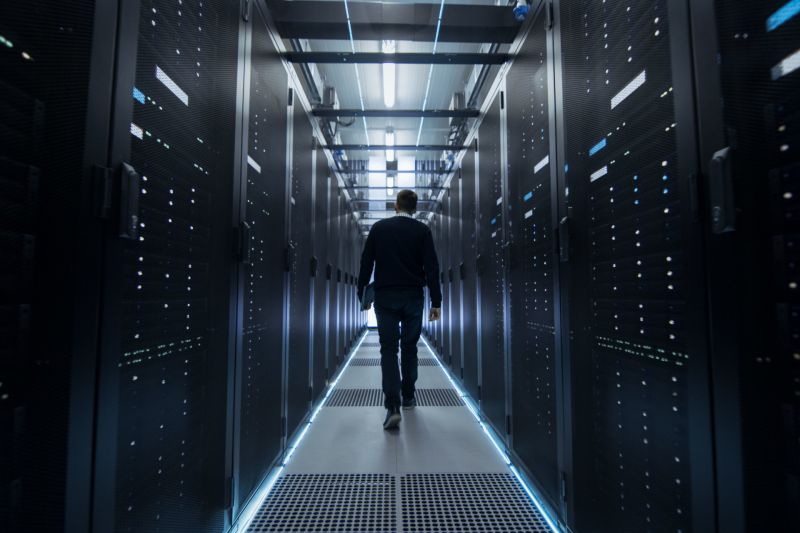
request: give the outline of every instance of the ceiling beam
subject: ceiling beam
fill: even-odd
[[[441,109],[419,110],[410,109],[406,110],[394,109],[371,109],[367,110],[355,109],[338,109],[318,108],[311,111],[313,116],[325,118],[329,117],[333,118],[338,117],[357,117],[378,118],[382,117],[393,118],[474,118],[480,116],[480,111],[476,109],[463,109],[453,110]]]
[[[287,61],[295,63],[362,64],[379,64],[389,62],[399,64],[447,64],[458,65],[501,64],[509,60],[509,55],[500,53],[493,54],[481,53],[402,53],[390,54],[367,52],[297,52],[289,51],[282,54]]]
[[[392,146],[384,145],[347,144],[336,144],[323,147],[332,150],[351,150],[374,151],[381,150],[410,151],[457,151],[467,149],[467,146],[443,145],[396,145]]]
[[[422,42],[431,42],[435,41],[439,9],[439,3],[399,4],[368,2],[347,2],[354,39],[378,41],[388,39]],[[443,18],[438,38],[438,42],[482,43],[487,42],[512,43],[521,25],[514,18],[512,10],[508,6],[448,4],[443,13]],[[350,36],[343,2],[318,1],[293,1],[273,0],[268,3],[277,29],[282,38],[341,40],[349,40]]]

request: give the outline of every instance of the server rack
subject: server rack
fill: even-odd
[[[123,169],[119,228],[109,228],[107,236],[99,383],[93,527],[105,531],[130,528],[156,529],[167,523],[188,531],[216,531],[225,524],[226,369],[227,333],[232,241],[230,227],[232,205],[238,53],[239,7],[213,0],[197,6],[184,6],[180,12],[164,1],[145,6],[137,2],[121,3],[115,101],[110,164],[131,163]]]
[[[327,341],[328,321],[328,300],[329,281],[326,275],[326,266],[328,262],[328,253],[329,241],[327,233],[329,212],[329,193],[330,181],[328,163],[324,151],[318,146],[315,150],[315,196],[312,203],[315,207],[313,232],[314,254],[311,267],[313,282],[314,303],[311,310],[314,315],[314,325],[312,329],[313,345],[312,384],[312,399],[316,402],[324,390],[328,373]]]
[[[462,257],[462,291],[463,303],[462,326],[463,365],[462,377],[466,390],[475,398],[479,398],[479,375],[480,369],[478,355],[478,345],[477,280],[477,252],[476,225],[477,213],[476,194],[478,177],[476,173],[477,140],[475,145],[466,152],[462,160],[461,174],[462,178],[462,204],[461,217],[462,237],[461,241]]]
[[[287,436],[292,434],[308,409],[310,400],[309,387],[309,340],[310,334],[309,327],[311,287],[310,281],[313,244],[309,221],[312,217],[311,208],[313,160],[313,137],[311,123],[299,105],[294,105],[292,142],[292,157],[291,194],[289,198],[290,222],[290,239],[287,251],[290,295],[289,304],[288,382],[287,397]]]
[[[687,4],[682,2],[611,4],[580,1],[556,4],[561,76],[557,97],[563,167],[559,166],[565,222],[559,230],[561,254],[569,296],[562,332],[569,373],[572,439],[567,492],[570,525],[575,529],[645,530],[655,528],[706,531],[714,529],[714,510],[705,314],[701,233],[691,186],[696,165]]]
[[[461,171],[455,173],[450,183],[449,208],[449,230],[447,238],[450,244],[450,253],[451,265],[449,271],[449,275],[451,287],[451,295],[448,313],[450,313],[451,343],[451,353],[450,366],[452,371],[456,376],[460,376],[463,365],[462,358],[462,328],[461,324],[462,306],[461,288],[462,284],[461,273],[462,269],[461,234],[461,210],[460,206],[461,190]]]
[[[512,422],[511,427],[513,449],[554,509],[561,508],[561,471],[558,434],[560,403],[556,370],[561,361],[556,348],[556,284],[558,259],[554,239],[557,220],[555,152],[552,141],[552,83],[548,25],[543,10],[538,13],[527,37],[507,74],[508,136],[508,205],[510,237],[508,277],[510,344]]]
[[[246,96],[244,103],[246,150],[241,156],[242,180],[238,204],[240,213],[234,225],[239,227],[241,272],[239,277],[236,304],[238,308],[236,370],[233,433],[233,463],[231,487],[231,515],[234,520],[283,450],[283,400],[285,364],[283,354],[284,321],[283,317],[285,265],[283,259],[275,256],[275,250],[282,250],[285,245],[287,211],[286,202],[287,183],[286,174],[288,139],[288,77],[275,52],[263,13],[258,9],[253,12],[252,23],[243,34],[247,50],[244,63]]]
[[[92,168],[106,169],[109,137],[107,117],[111,104],[111,75],[116,28],[102,23],[117,16],[117,6],[80,0],[67,5],[53,1],[41,1],[34,12],[28,4],[5,2],[0,7],[0,32],[5,41],[0,54],[0,278],[0,371],[2,376],[0,420],[0,529],[11,532],[49,531],[61,525],[68,531],[84,531],[90,522],[90,505],[94,399],[96,372],[102,220],[97,219],[92,200]],[[74,315],[82,319],[69,322],[62,318]],[[57,31],[61,24],[72,31]]]
[[[800,442],[800,417],[797,333],[796,259],[798,154],[796,130],[800,73],[797,68],[800,21],[797,2],[775,1],[746,4],[722,0],[692,5],[695,70],[700,131],[701,174],[704,179],[702,214],[706,224],[714,399],[714,429],[718,437],[715,450],[720,531],[795,530],[800,527]]]
[[[506,266],[505,251],[506,200],[504,190],[502,165],[504,160],[501,144],[501,113],[505,113],[503,92],[498,92],[479,127],[479,183],[478,206],[478,281],[480,323],[481,409],[501,435],[507,434],[505,331],[505,270]]]
[[[444,339],[443,358],[449,367],[452,363],[453,355],[452,340],[453,318],[452,295],[452,243],[449,238],[451,222],[451,197],[449,189],[444,191],[442,212],[443,216],[442,238],[443,244],[443,257],[444,261],[442,265],[443,293],[443,308],[447,310],[442,313],[442,327],[444,334]]]

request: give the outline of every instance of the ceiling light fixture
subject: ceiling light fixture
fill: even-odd
[[[384,103],[387,108],[391,108],[395,106],[396,92],[396,63],[382,63],[383,75],[383,95]],[[396,41],[392,40],[384,40],[382,43],[382,52],[385,54],[392,54],[396,53]]]
[[[385,133],[385,144],[387,148],[385,152],[386,152],[386,161],[395,161],[395,150],[388,147],[393,147],[395,144],[395,134],[392,128],[388,128]]]

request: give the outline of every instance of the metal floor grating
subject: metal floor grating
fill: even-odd
[[[329,397],[326,407],[383,407],[383,394],[381,389],[343,389],[335,388]],[[456,391],[452,389],[416,389],[417,406],[422,407],[455,407],[464,405],[463,401]]]
[[[350,366],[381,366],[381,359],[374,357],[354,357],[351,361]],[[418,367],[433,367],[438,366],[436,360],[429,358],[418,358]]]
[[[402,532],[407,533],[483,533],[504,532],[549,533],[550,529],[519,483],[510,473],[449,473],[445,474],[410,474],[401,476],[400,483]]]
[[[295,474],[280,477],[257,513],[247,532],[260,533],[272,532],[365,533],[397,533],[397,502],[395,477],[390,474]]]

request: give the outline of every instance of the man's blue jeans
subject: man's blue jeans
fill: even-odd
[[[424,297],[422,289],[410,288],[408,289],[383,289],[376,291],[374,305],[379,331],[383,389],[386,409],[401,405],[401,391],[403,398],[410,399],[414,397],[417,374],[417,344],[421,333]],[[398,343],[401,351],[402,380],[398,366]]]

